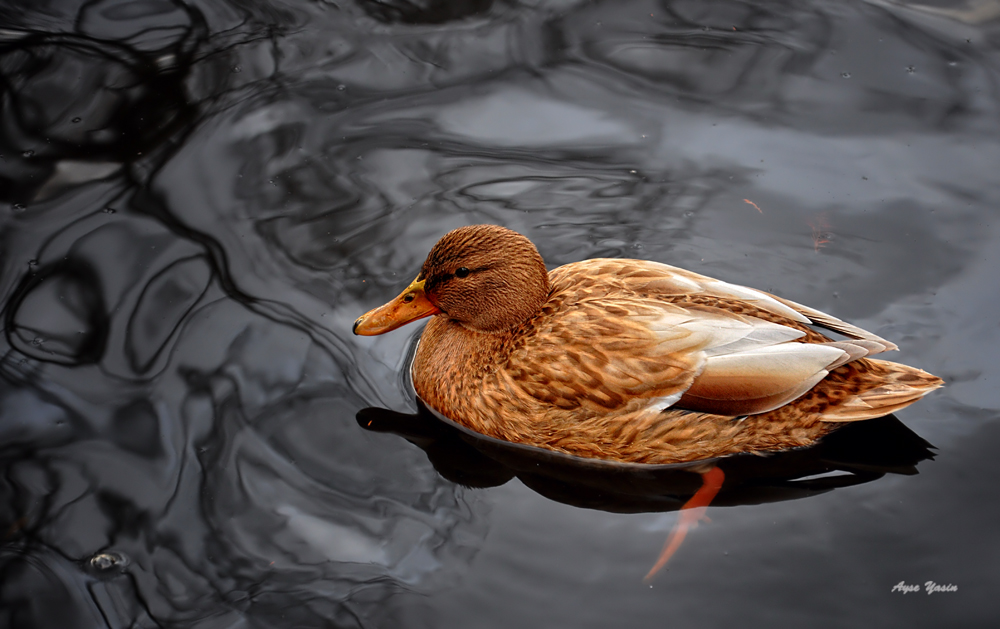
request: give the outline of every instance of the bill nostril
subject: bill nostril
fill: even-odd
[[[413,301],[415,297],[416,296],[412,293],[408,293],[403,299],[404,304],[405,303],[409,303]]]

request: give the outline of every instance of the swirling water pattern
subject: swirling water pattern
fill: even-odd
[[[1000,142],[999,10],[995,0],[940,3],[696,0],[396,0],[207,2],[99,0],[32,3],[18,0],[0,6],[0,295],[4,328],[0,345],[0,623],[12,627],[640,626],[732,624],[764,612],[777,623],[969,626],[997,619],[993,603],[996,506],[988,497],[997,465],[996,327]],[[364,430],[353,418],[363,407],[413,408],[404,368],[415,330],[369,340],[350,336],[353,318],[406,286],[434,240],[450,228],[475,222],[501,223],[531,236],[551,266],[595,256],[650,258],[775,292],[853,320],[902,345],[904,361],[945,377],[950,386],[900,417],[941,450],[918,477],[896,477],[803,501],[721,510],[652,589],[640,582],[674,516],[588,511],[547,500],[517,482],[478,491],[441,477],[422,450],[398,437]],[[959,595],[904,597],[890,592],[893,583],[957,582]]]

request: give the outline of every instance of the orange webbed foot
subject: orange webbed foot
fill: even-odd
[[[702,521],[710,522],[705,513],[706,509],[722,487],[725,476],[722,470],[716,466],[706,472],[702,473],[702,486],[681,508],[677,522],[668,537],[664,547],[657,561],[644,578],[648,582],[658,571],[664,567],[670,558],[680,547],[688,531],[698,525]]]

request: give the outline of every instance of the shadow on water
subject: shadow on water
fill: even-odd
[[[0,627],[453,626],[551,626],[698,624],[729,627],[758,605],[789,618],[943,620],[973,625],[992,615],[989,571],[975,562],[996,549],[974,526],[993,521],[982,499],[994,474],[982,455],[966,459],[951,448],[996,415],[995,327],[997,248],[998,81],[994,5],[971,0],[943,8],[894,2],[469,0],[183,2],[179,0],[9,0],[0,11]],[[649,568],[643,513],[675,510],[699,485],[692,472],[586,470],[479,441],[424,415],[404,416],[371,407],[404,408],[412,399],[405,382],[406,333],[363,342],[349,334],[354,318],[404,287],[437,237],[455,226],[498,222],[530,236],[551,266],[597,256],[649,258],[767,290],[863,323],[904,347],[906,361],[948,378],[949,388],[900,416],[942,449],[911,485],[897,482],[929,456],[926,443],[891,418],[847,427],[807,451],[722,460],[728,481],[715,505],[750,505],[745,526],[794,504],[797,519],[814,518],[808,551],[849,530],[842,561],[808,554],[779,529],[754,529],[783,559],[743,552],[726,605],[707,605],[720,581],[714,563],[661,598],[639,598],[626,577]],[[937,579],[957,578],[970,599],[931,598],[904,609],[885,605],[883,583],[923,577],[931,563]],[[548,536],[553,529],[599,545],[610,515],[628,543],[596,551],[596,572]],[[946,504],[972,524],[932,536],[919,523],[945,524],[925,504]],[[547,498],[520,522],[516,479]],[[838,506],[866,495],[864,522]],[[834,582],[837,599],[818,598]]]
[[[417,414],[406,414],[373,407],[360,410],[356,421],[366,430],[395,433],[421,448],[440,475],[464,486],[485,488],[504,484],[514,477],[546,498],[574,506],[619,513],[677,510],[701,486],[701,477],[696,470],[711,462],[725,472],[725,483],[712,506],[732,506],[794,500],[877,480],[886,474],[916,475],[919,462],[933,458],[930,445],[892,416],[849,425],[829,435],[814,447],[765,455],[743,455],[679,465],[644,465],[592,461],[486,437],[435,416],[421,404]]]

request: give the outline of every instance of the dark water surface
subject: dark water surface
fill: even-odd
[[[1000,473],[1000,317],[1000,1],[856,1],[292,0],[282,1],[6,0],[0,5],[0,300],[0,627],[447,627],[1000,626],[997,477]],[[440,234],[475,221],[504,224],[531,237],[551,266],[601,255],[656,260],[777,293],[853,321],[901,345],[895,359],[945,377],[949,386],[891,418],[848,432],[816,452],[728,463],[730,486],[653,583],[642,583],[697,476],[680,470],[650,477],[572,470],[472,442],[416,410],[404,370],[418,325],[372,340],[350,335],[352,320],[405,287]],[[901,594],[893,585],[957,585],[957,592]]]

